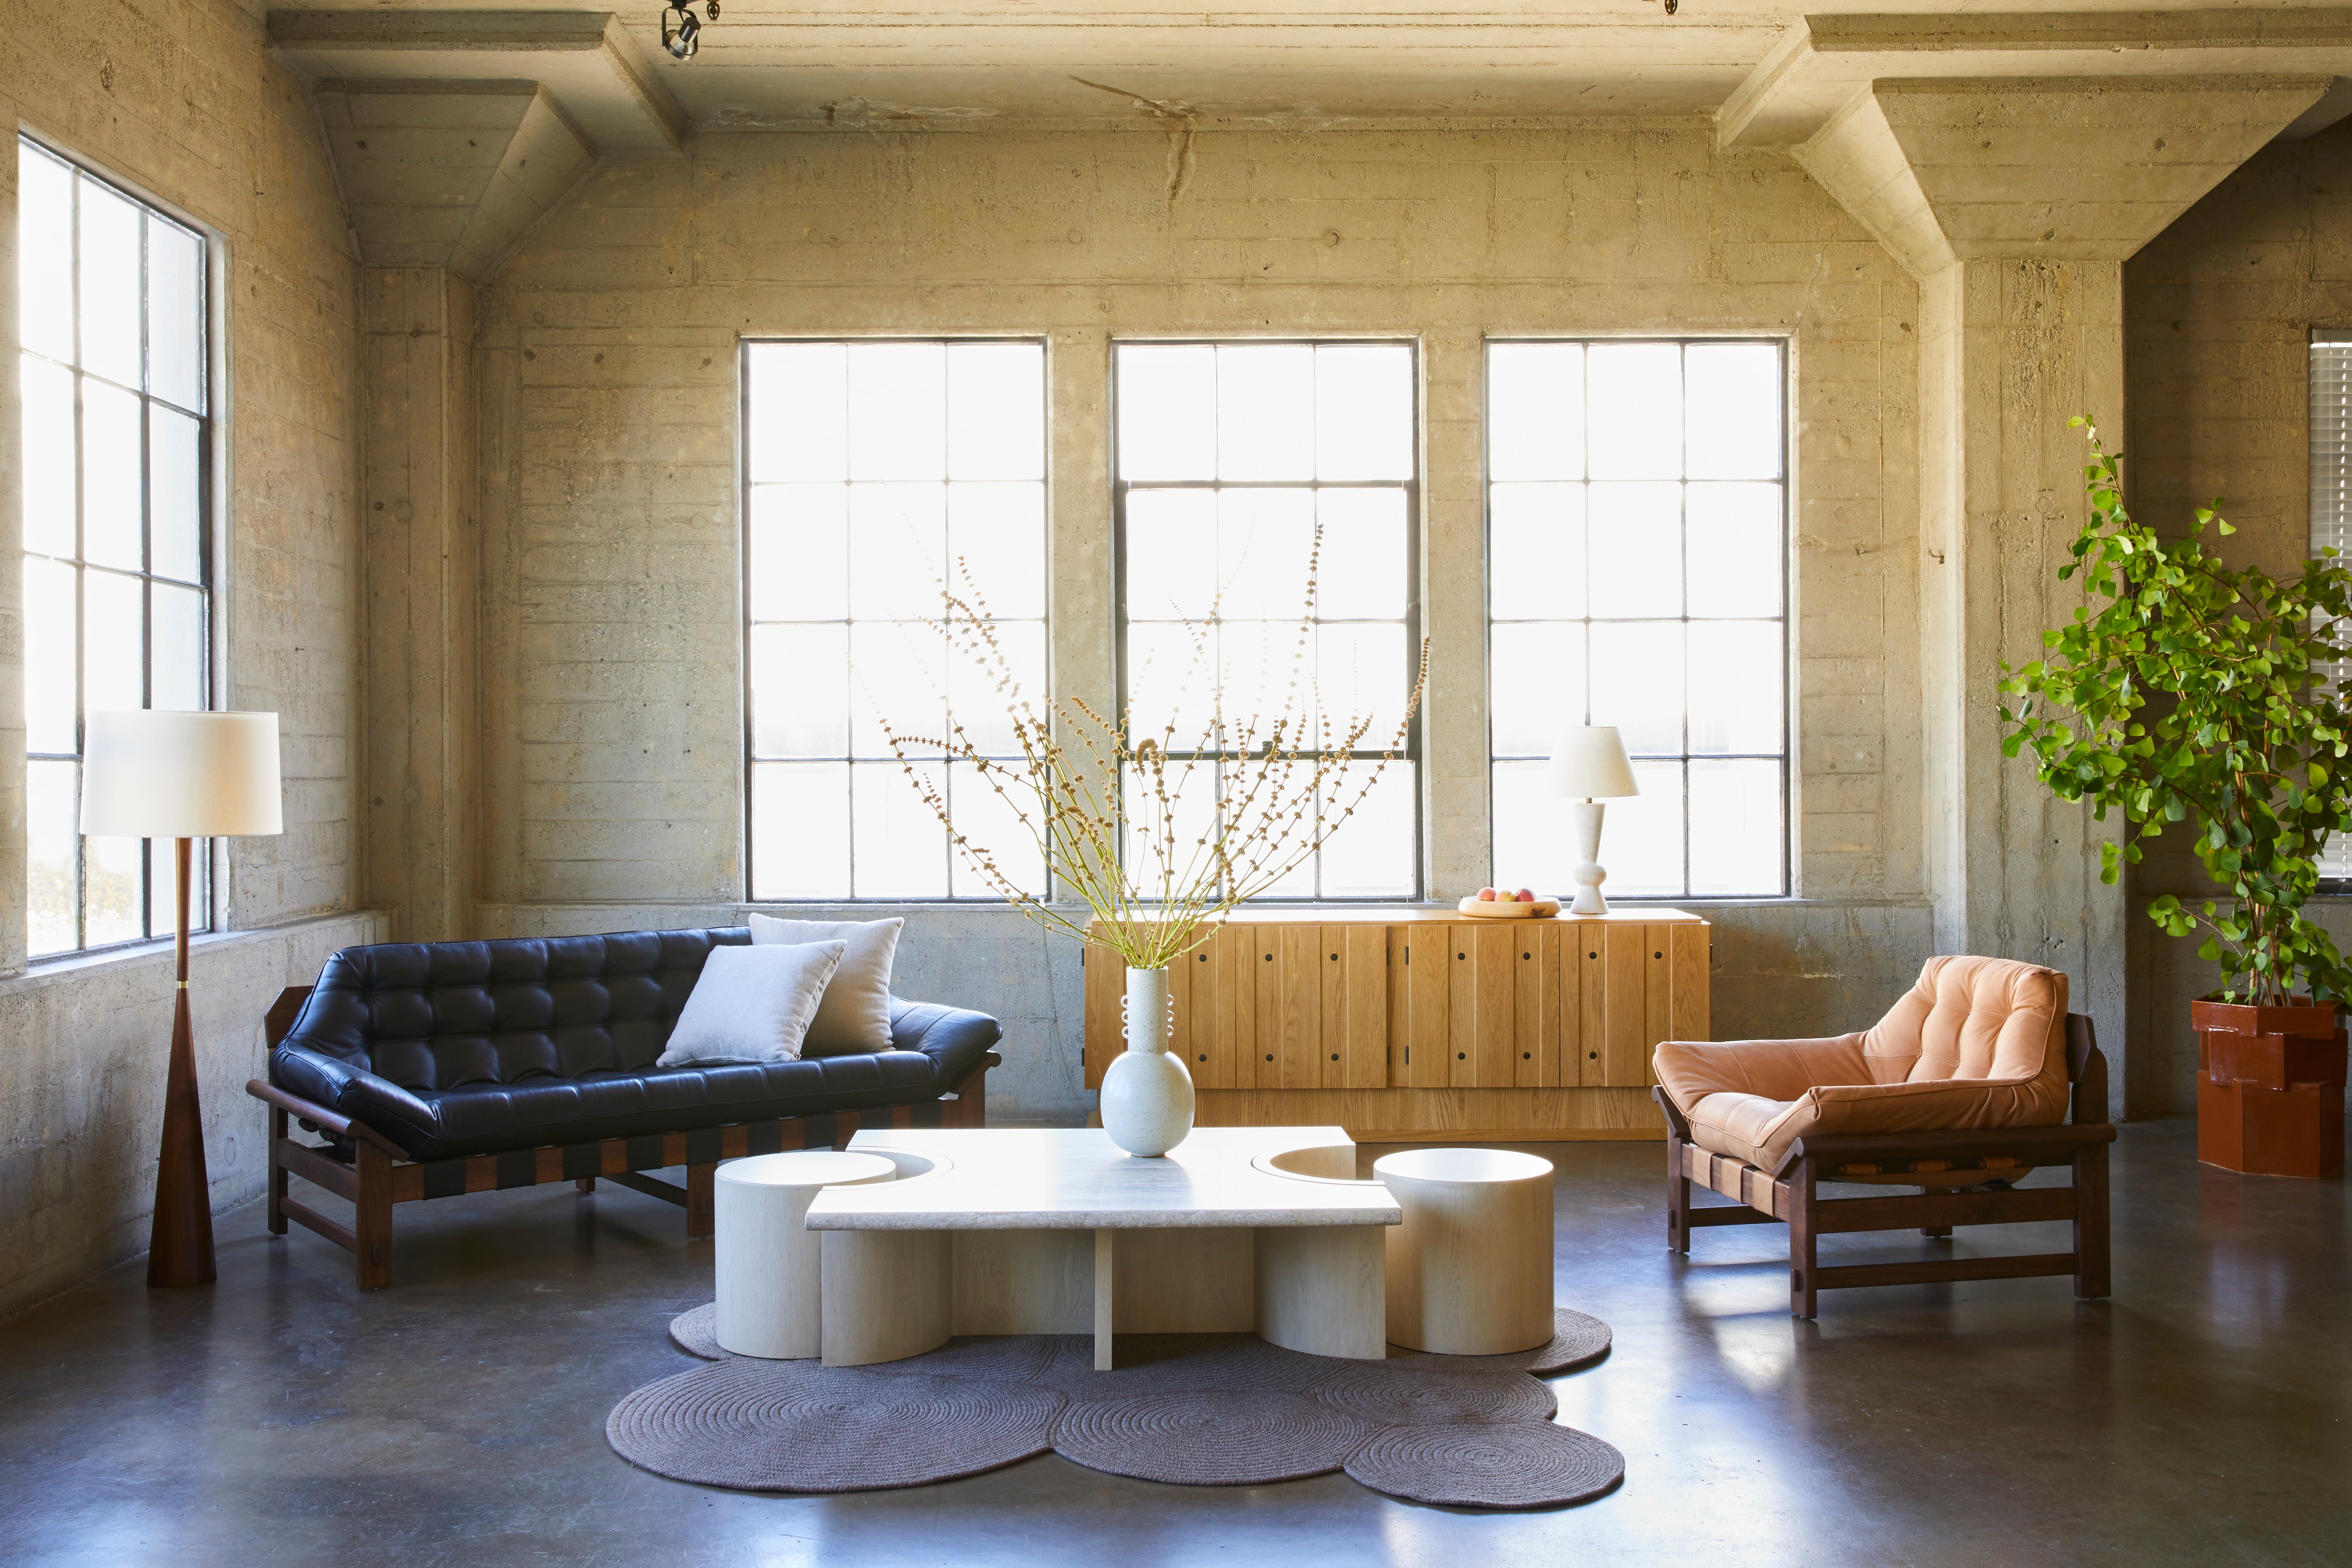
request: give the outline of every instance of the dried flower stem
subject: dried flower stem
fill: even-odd
[[[1018,762],[986,755],[953,718],[944,737],[910,735],[882,721],[892,751],[964,858],[988,886],[1040,925],[1104,948],[1133,968],[1160,969],[1206,940],[1212,921],[1278,884],[1324,847],[1402,753],[1427,684],[1427,641],[1401,720],[1369,773],[1351,780],[1351,763],[1373,720],[1352,716],[1335,739],[1329,716],[1318,712],[1311,730],[1298,705],[1317,686],[1299,678],[1314,636],[1323,528],[1315,526],[1306,590],[1283,707],[1273,715],[1228,715],[1221,687],[1188,757],[1171,759],[1179,724],[1172,715],[1156,733],[1137,734],[1132,703],[1113,720],[1076,697],[1034,702],[1024,693],[967,566],[957,563],[963,590],[942,589],[946,615],[934,626],[952,652],[978,664],[1006,700]],[[1079,919],[1016,884],[992,851],[960,831],[940,786],[914,765],[936,756],[971,766],[1032,840],[1049,878],[1088,912]],[[1187,840],[1176,819],[1187,785],[1225,784],[1202,831]],[[1187,620],[1191,675],[1209,658],[1209,625]]]

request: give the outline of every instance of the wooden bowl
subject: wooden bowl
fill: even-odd
[[[1562,907],[1558,900],[1541,899],[1530,902],[1487,900],[1468,897],[1460,900],[1457,909],[1465,916],[1486,919],[1525,919],[1555,917]]]

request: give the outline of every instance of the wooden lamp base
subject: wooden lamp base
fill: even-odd
[[[177,926],[175,1006],[152,1228],[147,1282],[151,1288],[180,1288],[211,1283],[217,1278],[209,1205],[209,1191],[188,997],[188,931],[191,839],[174,839]]]

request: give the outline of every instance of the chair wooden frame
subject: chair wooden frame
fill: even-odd
[[[393,1207],[399,1203],[572,1180],[583,1194],[592,1193],[599,1177],[685,1208],[688,1237],[709,1237],[714,1230],[715,1168],[721,1160],[788,1150],[842,1147],[861,1129],[985,1126],[985,1073],[1003,1059],[992,1051],[949,1090],[928,1102],[437,1160],[411,1161],[393,1142],[373,1129],[262,1080],[248,1081],[246,1092],[269,1106],[268,1230],[284,1236],[291,1220],[355,1255],[359,1289],[379,1289],[392,1284]],[[298,1176],[350,1202],[356,1209],[352,1226],[337,1223],[290,1194],[289,1178]],[[290,1029],[311,986],[285,988],[264,1019],[266,1038],[273,1049]],[[310,1145],[290,1135],[289,1120],[329,1137],[325,1144]],[[685,1185],[642,1173],[677,1166],[686,1169]]]
[[[1687,1255],[1693,1228],[1777,1222],[1789,1226],[1790,1311],[1801,1320],[1815,1317],[1818,1291],[1840,1288],[2072,1275],[2078,1299],[2102,1299],[2110,1293],[2107,1152],[2116,1132],[2107,1119],[2107,1069],[2089,1017],[2070,1014],[2066,1019],[2067,1068],[2073,1088],[2071,1121],[2059,1126],[1808,1136],[1794,1142],[1772,1173],[1696,1146],[1681,1110],[1661,1086],[1652,1090],[1667,1121],[1667,1243],[1672,1251]],[[2061,1253],[1823,1267],[1817,1262],[1818,1239],[1822,1235],[1916,1228],[1927,1237],[1948,1237],[1956,1226],[2071,1220],[2073,1247]],[[1920,1194],[1823,1199],[1817,1184],[1867,1177],[1878,1182],[1895,1174],[1916,1177]],[[2071,1165],[2072,1180],[2066,1186],[2016,1189],[2008,1184],[2038,1166]],[[1735,1205],[1696,1206],[1690,1202],[1693,1181],[1736,1200]]]

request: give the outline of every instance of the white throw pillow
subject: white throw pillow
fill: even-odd
[[[846,953],[827,987],[803,1048],[806,1056],[824,1056],[885,1051],[890,1048],[890,984],[896,948],[904,922],[900,918],[867,922],[825,922],[780,919],[751,913],[748,920],[755,946],[845,942]]]
[[[717,946],[710,951],[656,1066],[664,1068],[741,1063],[771,1064],[797,1059],[825,987],[842,963],[846,944],[834,942],[790,947]]]

